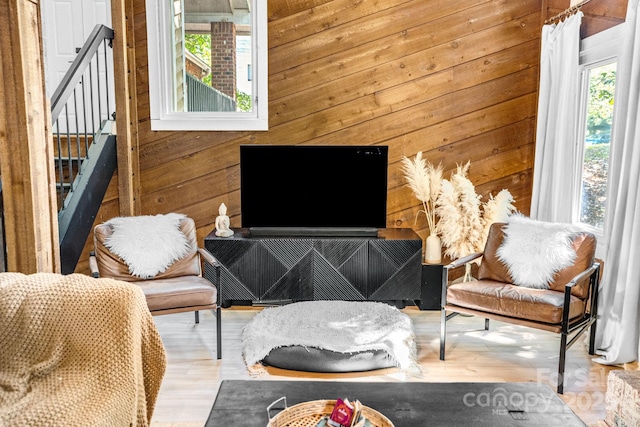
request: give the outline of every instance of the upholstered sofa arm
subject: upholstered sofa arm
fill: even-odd
[[[0,301],[2,349],[0,353],[0,367],[2,382],[0,389],[0,426],[149,426],[166,367],[166,353],[160,336],[148,310],[143,290],[131,284],[111,279],[95,279],[84,274],[70,274],[38,273],[26,275],[18,273],[0,273]]]

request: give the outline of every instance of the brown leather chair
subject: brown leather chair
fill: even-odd
[[[119,257],[111,252],[105,245],[105,240],[114,233],[112,226],[107,223],[97,225],[94,229],[94,250],[90,257],[90,268],[94,277],[107,277],[132,283],[139,286],[144,292],[148,307],[152,315],[159,315],[195,311],[195,323],[199,323],[199,310],[211,309],[216,311],[217,344],[217,359],[221,359],[221,303],[220,280],[220,266],[216,259],[206,250],[198,247],[196,239],[196,228],[193,219],[185,217],[180,220],[180,229],[186,237],[189,244],[189,250],[186,256],[176,261],[165,270],[149,279],[144,279],[130,274],[128,265]],[[207,276],[216,278],[214,284],[202,276],[202,266],[207,272]],[[153,229],[147,232],[154,233]]]
[[[557,392],[563,394],[566,351],[587,328],[591,327],[590,335],[589,354],[594,354],[594,341],[596,329],[597,306],[600,269],[600,264],[595,261],[596,238],[593,234],[585,232],[576,233],[572,237],[572,246],[576,253],[574,264],[557,272],[548,289],[536,289],[515,285],[507,267],[499,258],[496,253],[504,239],[504,228],[506,224],[498,223],[491,226],[484,252],[476,253],[460,259],[444,267],[442,283],[441,335],[440,340],[440,360],[445,360],[446,322],[458,314],[477,315],[485,318],[485,330],[489,329],[489,319],[535,328],[561,334]],[[482,256],[483,257],[478,269],[478,280],[453,284],[449,285],[449,271],[464,265]]]

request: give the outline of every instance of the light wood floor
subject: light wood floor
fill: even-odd
[[[559,337],[555,334],[493,321],[489,331],[484,331],[484,320],[479,318],[458,316],[447,323],[448,327],[446,361],[439,361],[439,312],[419,310],[412,306],[402,309],[411,317],[415,331],[422,376],[408,378],[396,368],[364,373],[342,374],[317,374],[271,369],[259,380],[319,380],[396,382],[402,381],[447,382],[539,382],[555,386],[558,359]],[[210,312],[201,312],[200,325],[195,325],[193,312],[153,317],[167,351],[168,365],[158,398],[151,427],[192,427],[204,425],[222,379],[251,379],[244,364],[241,353],[241,330],[261,308],[233,307],[222,311],[223,358],[219,362],[215,356],[215,316]],[[606,382],[608,372],[613,369],[638,369],[637,363],[614,367],[603,366],[591,361],[584,338],[578,341],[568,352],[566,367],[567,380],[562,398],[587,425],[604,418]]]

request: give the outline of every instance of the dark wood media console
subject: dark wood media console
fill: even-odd
[[[217,237],[212,231],[204,240],[205,248],[213,254],[221,265],[221,279],[222,297],[227,305],[231,301],[250,301],[255,303],[277,301],[333,300],[412,301],[421,300],[421,274],[422,240],[412,229],[381,229],[376,237],[363,237],[267,236],[253,237],[244,229],[234,229],[234,236],[225,238]]]

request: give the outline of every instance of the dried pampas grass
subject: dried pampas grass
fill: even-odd
[[[446,249],[445,254],[454,259],[473,253],[480,244],[482,233],[482,223],[480,213],[480,197],[476,193],[474,185],[466,176],[470,165],[470,161],[463,165],[458,165],[455,173],[452,174],[450,181],[444,180],[442,184],[443,190],[440,197],[436,203],[436,212],[440,219],[438,223],[438,232]]]
[[[490,227],[493,223],[502,222],[507,222],[509,216],[517,210],[513,204],[514,200],[509,190],[503,189],[494,197],[490,193],[489,199],[483,206],[483,222],[482,241],[486,242]]]
[[[450,180],[443,180],[441,186],[441,192],[435,203],[435,212],[439,219],[437,226],[437,233],[441,236],[442,242],[446,249],[445,254],[453,259],[459,258],[483,250],[490,227],[494,222],[505,221],[509,214],[515,211],[513,204],[513,198],[508,190],[501,190],[495,198],[491,195],[486,203],[481,203],[481,196],[477,195],[474,185],[467,177],[470,161],[463,165],[458,165]]]
[[[409,187],[417,199],[422,202],[423,207],[416,215],[424,213],[427,219],[430,235],[439,235],[445,249],[445,254],[451,258],[456,259],[477,252],[483,251],[490,226],[496,222],[506,222],[509,215],[516,211],[511,193],[504,188],[495,197],[490,194],[488,202],[482,203],[481,196],[477,194],[474,186],[467,176],[470,166],[470,161],[463,165],[458,165],[450,180],[442,179],[443,168],[440,163],[436,168],[422,157],[422,152],[418,152],[412,160],[406,157],[402,158],[402,169]]]
[[[414,195],[423,205],[423,209],[416,214],[416,222],[418,213],[424,213],[427,219],[430,234],[436,234],[436,221],[435,204],[440,192],[441,188],[443,168],[441,164],[436,167],[422,157],[422,152],[418,152],[413,161],[407,157],[403,157],[402,162],[402,170],[407,181],[407,185],[412,191]]]

